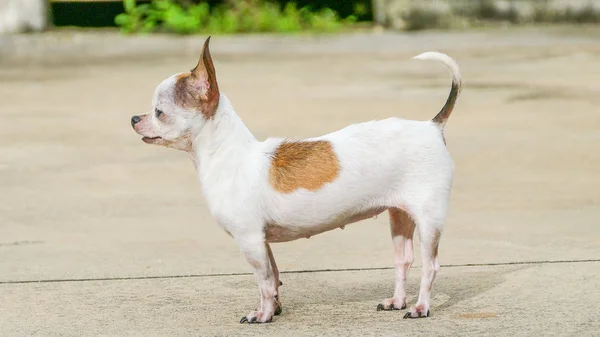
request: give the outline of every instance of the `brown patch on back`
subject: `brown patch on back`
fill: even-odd
[[[214,66],[209,48],[210,35],[205,42],[198,63],[194,69],[187,73],[178,75],[175,87],[175,102],[182,107],[195,110],[203,114],[206,119],[212,118],[215,114],[218,106],[220,93],[219,90]]]
[[[270,182],[274,189],[283,193],[289,193],[295,190],[302,188],[312,191],[316,191],[326,184],[331,182],[338,176],[340,168],[339,161],[333,150],[331,143],[327,141],[285,141],[277,148],[273,154],[270,170]]]

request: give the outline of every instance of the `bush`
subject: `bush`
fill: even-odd
[[[115,22],[124,33],[150,32],[163,31],[180,34],[205,33],[272,32],[281,32],[286,33],[302,31],[332,32],[356,21],[355,15],[343,19],[339,17],[335,11],[327,8],[315,12],[306,7],[298,8],[295,3],[287,3],[283,9],[277,4],[261,0],[243,1],[230,1],[226,4],[212,8],[205,2],[197,4],[190,3],[186,5],[181,4],[172,0],[154,0],[149,4],[137,5],[135,0],[124,0],[124,6],[125,12],[115,17]]]

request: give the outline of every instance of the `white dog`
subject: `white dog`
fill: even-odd
[[[414,259],[413,234],[416,227],[420,237],[423,264],[419,298],[403,318],[429,317],[431,288],[439,268],[438,247],[447,212],[454,167],[443,136],[443,127],[453,109],[462,85],[458,67],[453,59],[442,53],[426,52],[414,58],[442,61],[452,71],[452,87],[446,104],[431,121],[416,121],[394,118],[351,125],[341,130],[322,136],[305,140],[271,139],[259,142],[240,119],[229,100],[219,89],[209,48],[210,36],[205,42],[198,65],[189,72],[173,75],[158,85],[153,98],[153,112],[131,118],[131,123],[144,142],[179,149],[189,153],[197,170],[202,189],[211,213],[216,221],[236,242],[254,270],[261,296],[260,310],[250,312],[240,322],[257,323],[269,322],[282,311],[278,295],[279,274],[269,243],[282,242],[305,238],[374,216],[388,209],[395,256],[396,279],[394,296],[378,305],[377,310],[397,310],[406,308],[405,282]]]

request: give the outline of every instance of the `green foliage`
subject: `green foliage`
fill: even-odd
[[[302,31],[333,32],[341,29],[345,26],[356,22],[356,16],[350,16],[342,20],[335,11],[327,8],[315,12],[306,7],[298,8],[295,3],[287,3],[283,9],[277,4],[263,0],[239,1],[229,1],[228,4],[212,8],[206,3],[182,5],[172,0],[154,0],[149,4],[136,5],[136,0],[123,0],[125,12],[115,17],[115,22],[124,33],[144,33],[162,31],[180,34],[206,33],[273,32],[289,33]],[[365,9],[357,7],[357,12]]]
[[[155,28],[149,15],[151,11],[150,6],[145,4],[136,7],[136,0],[124,0],[124,5],[125,13],[119,14],[115,19],[115,23],[125,32],[130,33],[136,31],[146,31]]]

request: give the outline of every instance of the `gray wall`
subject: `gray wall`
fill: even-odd
[[[26,31],[39,31],[45,29],[48,24],[48,5],[46,0],[0,0],[0,34],[21,32]]]
[[[538,22],[581,21],[580,17],[596,15],[600,18],[600,0],[373,0],[374,16],[376,23],[389,27],[399,29],[406,29],[408,18],[413,11],[418,10],[429,15],[435,15],[439,17],[458,17],[474,19],[489,19],[494,17],[484,17],[488,15],[495,15],[497,19],[508,18],[515,22]]]

